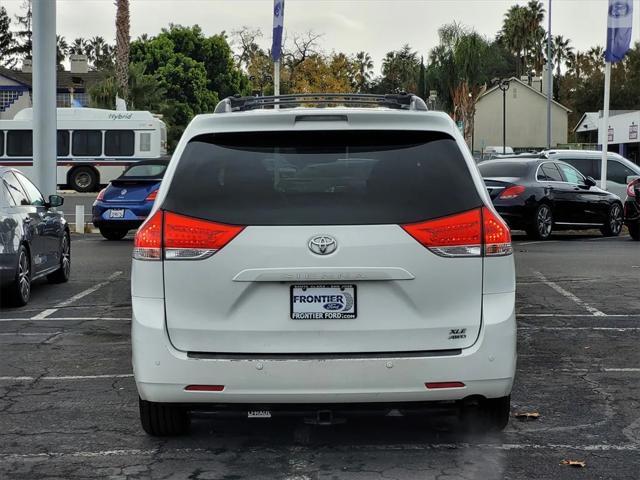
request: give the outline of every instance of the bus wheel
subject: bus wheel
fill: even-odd
[[[92,167],[81,166],[72,170],[69,175],[69,184],[72,189],[79,192],[89,192],[96,191],[99,184],[99,177],[97,172]]]

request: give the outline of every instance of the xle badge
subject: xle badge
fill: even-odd
[[[463,329],[450,329],[448,340],[466,339],[467,335],[466,334],[466,328],[461,328]]]

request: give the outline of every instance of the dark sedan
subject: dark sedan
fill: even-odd
[[[46,202],[39,190],[20,171],[9,168],[0,168],[0,285],[2,297],[2,305],[23,306],[29,301],[32,281],[45,275],[51,283],[60,283],[68,281],[71,267],[70,242],[69,228],[63,215],[55,209],[63,204],[63,198],[52,194]]]
[[[635,241],[640,241],[640,178],[637,178],[629,183],[627,190],[627,196],[625,204],[625,222],[629,230],[631,236]]]
[[[523,229],[532,237],[541,240],[549,239],[553,230],[599,228],[605,236],[616,236],[620,234],[623,224],[623,208],[621,200],[616,195],[597,188],[594,178],[586,177],[568,163],[542,158],[528,159],[516,158],[505,158],[484,162],[478,165],[494,205],[497,210],[512,229]]]

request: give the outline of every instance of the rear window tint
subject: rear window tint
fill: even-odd
[[[167,167],[167,164],[163,163],[158,164],[144,163],[146,164],[134,165],[123,172],[122,177],[154,177],[162,178]]]
[[[467,165],[455,141],[446,134],[429,132],[384,131],[309,131],[305,132],[263,132],[201,135],[189,141],[179,162],[163,205],[165,209],[186,215],[229,224],[248,225],[349,225],[410,223],[444,216],[481,206],[481,201]]]
[[[529,164],[527,163],[515,161],[491,161],[493,162],[482,163],[478,165],[478,167],[483,177],[510,177],[521,178],[526,176],[529,169]]]

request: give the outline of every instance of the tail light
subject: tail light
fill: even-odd
[[[108,187],[108,186],[104,188],[97,194],[96,201],[103,201],[105,193]]]
[[[636,198],[636,194],[635,189],[640,186],[640,179],[637,179],[633,181],[627,186],[627,195],[632,198]]]
[[[156,189],[149,193],[150,194],[146,197],[145,201],[155,201],[156,198],[158,193],[158,190]]]
[[[245,228],[197,219],[169,212],[158,211],[145,221],[136,234],[134,245],[133,258],[141,260],[161,260],[164,253],[165,260],[196,260],[210,257],[227,244]]]
[[[160,260],[162,256],[162,239],[163,217],[163,212],[159,209],[154,215],[150,217],[141,225],[136,234],[134,241],[133,258],[140,260]]]
[[[424,246],[434,253],[444,257],[479,257],[483,255],[488,256],[504,256],[512,253],[510,232],[508,226],[492,211],[485,207],[466,212],[415,224],[403,225],[402,228]]]
[[[525,191],[526,187],[519,185],[514,185],[503,190],[499,196],[500,199],[512,199],[516,198],[521,195]]]

